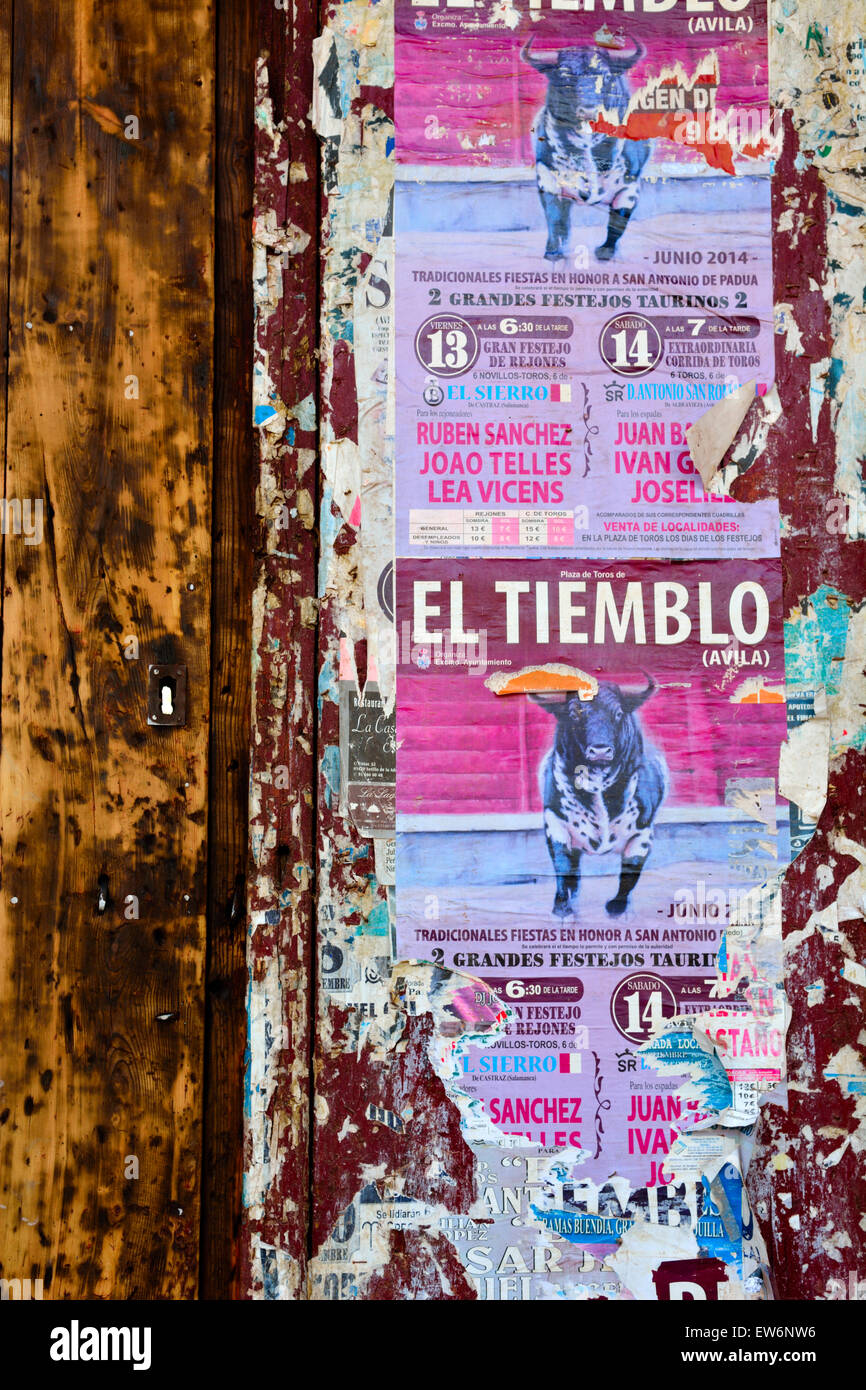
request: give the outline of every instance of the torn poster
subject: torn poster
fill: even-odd
[[[720,1163],[730,1145],[714,1134],[683,1148],[679,1134],[709,1121],[749,1126],[757,1114],[757,1097],[783,1078],[785,1017],[781,993],[781,935],[771,883],[789,859],[789,816],[776,788],[780,746],[787,736],[779,560],[563,565],[560,560],[402,560],[398,585],[397,816],[396,934],[398,954],[477,976],[490,994],[482,1003],[508,1013],[505,1034],[459,1055],[460,1085],[502,1132],[542,1144],[584,1150],[581,1178],[596,1183],[612,1173],[640,1188],[670,1182],[669,1152],[678,1141],[676,1172],[717,1149]]]
[[[766,0],[706,0],[699,6],[643,0],[623,7],[492,0],[463,4],[396,0],[396,386],[397,554],[437,554],[728,557],[776,556],[780,542],[776,499],[745,503],[707,492],[688,448],[688,428],[720,401],[765,393],[773,381],[770,169],[777,134],[768,104]],[[721,458],[731,441],[713,415],[702,428],[702,457]]]
[[[349,815],[361,834],[372,837],[384,837],[393,832],[395,812],[395,753],[394,712],[388,712],[377,686],[369,679],[362,695],[352,682],[340,682],[340,763],[342,775],[341,794]]]

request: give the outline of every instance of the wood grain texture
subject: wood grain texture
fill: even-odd
[[[0,440],[5,445],[8,336],[9,238],[12,101],[11,82],[12,0],[0,0]],[[3,462],[5,497],[5,446]],[[0,572],[0,594],[2,594],[2,572]]]
[[[0,1134],[0,1178],[7,1228],[2,1247],[4,1277],[42,1277],[47,1298],[185,1298],[197,1292],[201,1138],[208,709],[213,187],[213,16],[203,0],[92,3],[34,0],[15,9],[7,496],[44,500],[43,543],[5,537],[2,751],[0,758],[2,889],[0,893],[0,1042],[4,1081]],[[186,662],[189,672],[186,728],[150,729],[144,719],[147,663]],[[125,918],[127,894],[139,898],[140,919]],[[139,660],[123,657],[128,636],[138,637]],[[138,139],[126,138],[130,114],[139,118]],[[108,904],[97,909],[100,879]]]
[[[216,8],[217,38],[215,201],[216,205],[211,707],[205,1094],[204,1099],[204,1172],[201,1241],[201,1297],[221,1300],[238,1294],[238,1238],[242,1206],[243,1060],[246,1041],[245,890],[247,867],[251,657],[250,608],[253,585],[254,467],[251,382],[253,325],[251,224],[253,191],[252,158],[255,50],[254,4],[227,1]]]

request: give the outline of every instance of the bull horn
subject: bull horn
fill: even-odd
[[[553,50],[536,53],[533,57],[530,53],[533,37],[531,33],[520,51],[521,58],[540,72],[547,72],[555,69],[558,59],[558,54]]]
[[[646,50],[640,41],[636,41],[636,49],[634,53],[626,56],[621,56],[609,50],[605,49],[605,57],[610,70],[614,73],[622,73],[627,71],[639,62],[646,55]]]
[[[631,690],[621,689],[623,707],[628,713],[632,713],[648,700],[658,688],[657,684],[649,674],[644,672],[647,684],[644,690]]]

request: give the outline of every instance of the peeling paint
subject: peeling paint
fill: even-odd
[[[745,500],[779,496],[786,581],[786,686],[808,712],[790,731],[778,772],[782,791],[811,824],[797,856],[734,911],[719,968],[714,1008],[673,1029],[695,1057],[680,1096],[699,1101],[703,1118],[680,1131],[667,1159],[679,1188],[635,1197],[615,1174],[604,1193],[580,1180],[581,1152],[543,1153],[502,1133],[460,1087],[460,1059],[502,1025],[508,1008],[476,979],[390,958],[388,876],[371,872],[380,857],[349,822],[339,801],[339,680],[377,681],[387,703],[394,697],[394,641],[387,587],[392,548],[393,356],[389,356],[392,268],[391,7],[351,1],[331,10],[314,47],[313,122],[321,144],[323,176],[321,344],[320,639],[316,1121],[314,1146],[314,1253],[306,1289],[311,1298],[656,1298],[658,1272],[683,1285],[721,1273],[687,1227],[653,1222],[652,1213],[706,1187],[722,1245],[733,1193],[749,1192],[755,1217],[746,1270],[717,1280],[718,1298],[827,1297],[828,1280],[854,1271],[864,1187],[864,938],[863,749],[866,734],[863,456],[866,452],[862,155],[864,121],[858,15],[849,3],[829,16],[817,0],[785,0],[772,8],[776,101],[789,115],[775,174],[777,382],[761,397],[752,384],[693,424],[688,444],[706,487]],[[285,1078],[268,1034],[290,1010],[283,973],[268,962],[250,982],[257,1043],[249,1096],[257,1118],[248,1201],[258,1215],[280,1164],[265,1159],[265,1132]],[[768,1017],[787,1043],[787,1084],[761,1098],[733,1078],[732,1056],[719,1038],[738,987],[747,1006],[737,1017]],[[278,359],[272,346],[256,363],[263,456],[263,516],[295,492],[274,462],[290,427],[311,430],[310,384],[292,406],[268,369]],[[263,326],[280,312],[278,264],[301,253],[293,219],[273,222],[257,215],[256,294]],[[273,1225],[253,1242],[254,1285],[267,1297],[297,1296],[300,1284],[283,1266]],[[311,166],[286,152],[261,86],[260,134],[274,172]],[[624,1212],[634,1210],[606,1250],[571,1238],[608,1210]],[[256,599],[256,650],[272,642],[271,573],[263,571]],[[262,774],[254,780],[255,850],[271,853],[277,831],[264,809]],[[257,714],[266,738],[277,738],[287,695]],[[765,814],[759,792],[740,783],[730,795],[753,804],[756,826]],[[766,686],[731,682],[731,700],[762,700]],[[262,899],[274,900],[275,884],[262,875]],[[655,1038],[646,1059],[665,1066]],[[288,580],[276,605],[295,603]],[[310,482],[302,515],[313,524]],[[515,9],[504,3],[501,22],[512,25]],[[253,935],[269,934],[259,912]]]

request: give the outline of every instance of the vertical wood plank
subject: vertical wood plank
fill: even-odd
[[[5,445],[8,337],[8,305],[10,245],[9,238],[12,94],[11,89],[12,0],[0,0],[0,440],[4,447],[3,468],[5,485]],[[0,581],[0,613],[2,613],[2,581]]]
[[[217,8],[215,209],[216,213],[214,388],[213,568],[207,980],[204,1172],[201,1244],[203,1298],[223,1299],[238,1295],[238,1240],[242,1207],[243,1141],[243,1061],[246,1038],[245,899],[249,773],[251,625],[250,612],[253,583],[254,501],[251,349],[253,332],[251,223],[253,193],[252,156],[255,56],[255,5],[224,3]]]
[[[7,495],[44,503],[44,534],[36,545],[23,535],[6,536],[1,759],[2,879],[0,894],[0,1043],[4,1077],[0,1172],[6,1223],[3,1275],[43,1277],[45,1297],[186,1298],[197,1292],[200,1167],[207,794],[213,206],[213,17],[205,0],[99,0],[32,1],[15,9]],[[185,662],[189,673],[186,726],[149,729],[145,702],[148,663]]]

